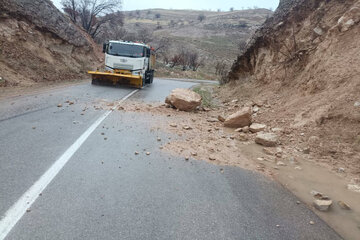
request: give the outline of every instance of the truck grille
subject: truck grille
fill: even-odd
[[[114,65],[113,65],[115,69],[118,69],[131,70],[133,69],[133,65],[127,64],[118,63],[114,63]]]

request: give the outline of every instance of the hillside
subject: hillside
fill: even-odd
[[[170,46],[167,52],[170,56],[180,49],[187,49],[198,52],[205,62],[205,65],[199,69],[197,74],[191,73],[189,77],[202,78],[216,78],[215,74],[214,65],[219,61],[225,61],[229,67],[239,52],[239,43],[247,40],[252,32],[264,22],[267,17],[271,16],[272,12],[266,9],[260,9],[225,12],[199,11],[189,10],[176,10],[150,9],[148,10],[142,10],[125,12],[125,22],[124,27],[128,35],[135,34],[145,30],[152,33],[152,45],[158,45],[160,39],[165,37],[170,39],[169,44]],[[182,75],[187,73],[167,68],[161,64],[162,60],[161,54],[159,54],[159,65],[158,74],[177,76],[177,72]],[[200,21],[198,16],[204,16],[204,20]]]
[[[87,70],[92,68],[99,63],[101,56],[98,47],[89,36],[76,26],[55,7],[50,0],[33,1],[29,0],[20,0],[16,1],[8,0],[0,0],[0,68],[1,86],[31,86],[39,82],[44,83],[60,81],[65,81],[83,78]]]
[[[253,36],[246,51],[237,58],[228,77],[229,83],[222,92],[224,98],[237,97],[244,102],[262,103],[271,107],[262,109],[257,116],[256,121],[265,123],[269,126],[282,128],[282,142],[286,145],[296,146],[297,149],[310,149],[310,158],[314,161],[327,167],[336,172],[345,170],[347,177],[360,176],[360,100],[359,96],[360,88],[360,71],[359,67],[360,57],[360,1],[355,0],[343,1],[288,0],[282,1],[278,9]]]

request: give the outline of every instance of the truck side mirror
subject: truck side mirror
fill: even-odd
[[[106,51],[107,44],[105,43],[103,43],[103,53],[107,52]]]

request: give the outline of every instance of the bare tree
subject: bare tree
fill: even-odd
[[[194,71],[197,71],[198,68],[203,65],[204,61],[204,60],[200,58],[198,53],[196,52],[189,52],[187,53],[188,63],[189,67]]]
[[[176,54],[169,60],[171,61],[171,65],[170,67],[172,68],[176,66],[181,64],[183,61],[182,56],[180,54]]]
[[[162,56],[163,61],[165,65],[169,64],[171,62],[171,58],[169,52],[165,51],[167,52],[163,52],[159,54]]]
[[[119,19],[122,24],[122,17],[120,18],[120,12],[116,12],[116,10],[120,10],[121,4],[121,0],[63,0],[62,3],[65,13],[68,14],[72,21],[76,23],[79,18],[82,28],[93,38],[95,38],[101,28],[101,26],[115,19],[119,24]]]
[[[160,13],[156,13],[155,16],[158,20],[161,16],[161,14]]]
[[[198,17],[198,19],[201,23],[204,19],[205,21],[206,16],[204,14],[200,14]]]
[[[144,28],[140,29],[137,33],[137,40],[142,42],[146,44],[152,41],[153,39],[153,32],[148,29]]]
[[[234,11],[234,7],[231,7],[230,10],[230,12],[233,12]]]
[[[133,32],[127,32],[123,39],[123,40],[128,41],[136,41],[137,39],[137,34]]]
[[[126,31],[123,27],[123,19],[124,17],[122,12],[118,11],[118,12],[111,13],[104,16],[100,18],[104,23],[99,27],[97,31],[94,35],[95,39],[99,42],[98,39],[102,37],[102,43],[104,40],[113,39],[121,39],[125,36],[126,32]]]
[[[79,1],[77,0],[62,0],[61,3],[63,7],[64,12],[67,14],[74,23],[77,23],[77,19],[79,15],[78,9],[79,7]]]
[[[182,66],[182,70],[184,71],[190,69],[194,70],[192,71],[197,71],[197,70],[200,66],[204,64],[204,59],[200,58],[198,52],[191,51],[187,49],[181,49],[170,59],[172,64],[171,65],[170,67],[174,67],[178,65]]]
[[[156,53],[162,53],[167,52],[171,45],[171,42],[169,38],[167,37],[162,37],[160,40],[155,43],[154,44],[154,49]]]

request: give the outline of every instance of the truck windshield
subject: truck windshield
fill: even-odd
[[[144,47],[142,46],[125,44],[117,43],[109,43],[109,45],[107,53],[111,55],[120,56],[130,57],[139,58],[144,57]]]

